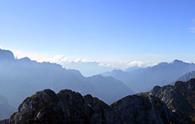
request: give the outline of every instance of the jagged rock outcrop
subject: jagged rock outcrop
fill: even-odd
[[[112,103],[112,108],[119,114],[125,124],[180,124],[180,122],[172,112],[168,109],[166,105],[157,98],[149,95],[143,94],[139,95],[136,95],[128,96],[124,98],[113,104]]]
[[[152,92],[153,95],[160,98],[163,102],[164,101],[167,105],[172,111],[181,112],[185,114],[187,114],[191,113],[193,109],[192,108],[190,104],[189,104],[187,100],[180,92],[176,90],[174,86],[166,86],[161,88],[159,87],[155,87]]]
[[[195,109],[195,79],[192,79],[186,82],[183,82],[179,81],[175,83],[175,86],[178,91],[184,96],[187,97],[187,100],[191,106]]]
[[[18,111],[11,116],[9,120],[3,121],[0,123],[4,124],[8,123],[9,124],[118,124],[122,123],[122,122],[116,112],[113,112],[115,111],[111,109],[111,107],[106,104],[98,99],[91,96],[92,95],[87,95],[83,97],[81,94],[74,92],[70,90],[63,90],[56,94],[51,90],[43,90],[45,91],[38,92],[34,95],[25,99],[23,103],[19,106]]]
[[[195,124],[195,119],[194,121],[195,115],[195,79],[192,79],[186,82],[178,81],[174,84],[176,85],[169,85],[161,87],[157,86],[152,89],[151,94],[159,98],[164,102],[166,103],[169,109],[176,113],[177,113],[179,119],[185,118],[184,120],[188,119],[187,118],[191,118]]]
[[[43,91],[39,92],[32,96],[25,99],[18,109],[18,112],[14,113],[8,120],[1,121],[0,124],[181,124],[176,118],[175,114],[168,109],[166,105],[157,98],[147,94],[143,94],[128,96],[114,103],[110,106],[103,102],[97,98],[95,98],[90,95],[83,96],[76,92],[69,90],[63,90],[56,94],[56,93],[48,89]]]

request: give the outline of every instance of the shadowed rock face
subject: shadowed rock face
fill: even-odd
[[[186,82],[183,82],[179,81],[181,82],[176,82],[175,85],[176,89],[184,96],[187,97],[187,100],[191,106],[195,109],[195,79],[192,79]]]
[[[113,104],[112,103],[112,108],[120,115],[122,119],[125,124],[174,124],[179,124],[180,122],[172,112],[168,109],[166,105],[157,98],[154,97],[149,95],[143,94],[142,95],[138,95],[128,96],[124,98]]]
[[[152,93],[154,95],[157,97],[158,97],[167,104],[167,105],[171,110],[184,113],[185,114],[191,113],[192,109],[191,105],[189,104],[187,100],[180,92],[176,90],[174,86],[164,86],[166,87],[162,87],[162,89],[157,90],[157,88],[155,87]]]
[[[38,92],[34,95],[25,99],[18,109],[18,112],[14,113],[8,120],[1,121],[0,124],[180,124],[180,122],[176,119],[176,115],[168,109],[166,105],[157,98],[147,94],[143,94],[128,96],[114,103],[110,106],[103,102],[97,98],[95,98],[90,95],[83,96],[79,93],[68,90],[63,90],[56,94],[56,93],[51,90],[43,90],[45,91]]]
[[[195,79],[191,79],[190,81],[184,82],[180,81],[176,82],[174,86],[169,85],[162,87],[157,86],[153,88],[152,92],[151,90],[152,95],[153,95],[159,98],[164,102],[166,103],[169,109],[177,113],[179,117],[183,117],[181,118],[187,117],[185,118],[191,117],[192,119],[195,118]],[[195,120],[194,121],[195,123]]]
[[[43,90],[45,91],[38,92],[34,95],[25,99],[23,103],[19,106],[18,111],[11,116],[9,120],[6,120],[8,124],[118,124],[122,123],[122,122],[117,114],[108,105],[96,98],[94,98],[90,95],[84,96],[84,97],[80,94],[72,91],[70,90],[63,90],[56,94],[51,90]],[[2,121],[1,123],[5,123],[5,120],[4,122]]]

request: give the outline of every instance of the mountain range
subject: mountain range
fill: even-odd
[[[137,94],[133,95],[129,95],[117,101],[110,105],[108,105],[102,101],[95,97],[88,95],[82,96],[80,93],[69,90],[62,90],[57,93],[49,89],[44,90],[36,93],[30,97],[27,97],[20,105],[17,112],[15,113],[8,119],[0,121],[0,124],[194,124],[195,120],[195,79],[191,79],[190,81],[184,82],[179,81],[174,84],[176,85],[169,85],[161,87],[156,85],[151,91]]]
[[[135,92],[141,92],[150,90],[156,85],[162,86],[165,85],[169,84],[176,81],[182,76],[192,71],[195,71],[195,65],[194,63],[190,63],[184,62],[180,60],[174,60],[174,61],[170,63],[164,62],[158,64],[154,66],[142,68],[132,69],[128,69],[124,71],[120,70],[114,70],[110,72],[104,73],[101,75],[107,76],[111,76],[123,82],[128,86]]]
[[[87,94],[89,93],[103,100],[108,103],[112,103],[120,98],[132,93],[131,89],[124,84],[123,82],[118,80],[111,77],[104,77],[100,75],[96,75],[91,77],[84,77],[79,71],[75,70],[71,70],[63,68],[62,66],[57,64],[46,62],[39,63],[30,59],[26,57],[27,58],[16,59],[11,51],[5,50],[0,49],[0,94],[6,98],[7,98],[8,102],[16,108],[22,100],[26,97],[32,94],[36,91],[41,90],[48,88],[52,89],[57,92],[62,89],[70,89],[81,93],[82,94]]]
[[[195,71],[191,71],[193,72],[189,72],[182,76],[177,79],[179,81],[187,81],[193,78],[195,78]]]
[[[150,91],[154,86],[158,85],[157,90],[161,86],[168,85],[167,87],[163,87],[159,89],[167,89],[158,95],[152,94],[156,97],[159,97],[160,100],[165,98],[161,94],[165,92],[170,95],[169,89],[176,89],[172,82],[174,82],[177,80],[183,81],[187,81],[194,77],[195,63],[188,63],[178,60],[168,63],[164,62],[154,66],[143,68],[138,68],[128,69],[125,71],[119,70],[115,70],[102,74],[92,76],[88,77],[84,77],[79,71],[75,70],[67,69],[58,64],[46,62],[41,63],[30,59],[26,57],[19,59],[15,58],[13,53],[8,50],[4,50],[0,49],[0,97],[0,101],[0,119],[7,118],[10,114],[14,112],[21,102],[28,96],[32,95],[34,92],[43,90],[44,89],[51,89],[55,92],[58,92],[62,89],[70,89],[77,92],[81,93],[83,95],[90,94],[93,96],[98,98],[103,101],[108,105],[124,97],[132,94],[136,92],[137,93]],[[177,94],[175,95],[179,96],[180,100],[185,99]],[[173,108],[167,105],[168,109]],[[151,98],[147,96],[147,100]],[[170,86],[167,84],[173,84]],[[162,101],[166,103],[167,101]]]

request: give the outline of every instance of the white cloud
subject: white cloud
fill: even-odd
[[[32,52],[25,52],[17,50],[13,50],[13,52],[18,59],[25,57],[29,57],[30,59],[35,60],[39,62],[49,62],[61,64],[64,62],[84,62],[88,60],[80,58],[72,57],[67,57],[63,55],[53,55],[55,56],[41,54]]]
[[[55,56],[40,54],[41,53],[29,52],[17,50],[12,50],[12,51],[16,57],[17,58],[29,57],[30,59],[35,60],[39,62],[48,62],[57,63],[63,65],[65,63],[73,63],[71,62],[78,63],[85,63],[94,62],[98,64],[99,66],[112,68],[115,69],[125,69],[131,67],[145,67],[153,64],[149,63],[148,63],[141,61],[134,60],[132,61],[101,61],[93,60],[89,58],[74,57],[70,57],[62,55],[53,55]]]
[[[145,63],[141,61],[116,61],[114,62],[100,62],[99,64],[102,66],[106,66],[118,69],[125,69],[131,67],[144,67],[148,65],[148,64]]]
[[[14,52],[15,57],[19,59],[24,57],[28,57],[33,60],[35,60],[39,62],[48,61],[50,61],[50,58],[52,57],[44,55],[32,52],[26,52],[18,50],[12,50],[13,54]]]

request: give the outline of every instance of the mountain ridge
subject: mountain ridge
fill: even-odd
[[[164,103],[161,102],[159,98],[148,95],[147,94],[127,96],[109,106],[105,103],[97,98],[90,95],[83,96],[76,92],[69,90],[62,90],[57,94],[51,90],[47,89],[46,90],[40,91],[30,97],[27,97],[18,108],[18,112],[14,113],[8,120],[0,121],[0,124],[79,124],[125,124],[129,123],[134,124],[152,124],[150,123],[157,124],[188,124],[192,123],[188,120],[183,120],[186,122],[184,123],[177,118],[177,115],[169,110]]]
[[[5,50],[0,49],[0,69],[1,67],[0,74],[0,93],[8,99],[9,103],[16,107],[27,95],[30,95],[36,91],[48,88],[53,90],[58,91],[63,88],[71,89],[75,91],[79,92],[83,95],[89,93],[102,99],[108,103],[110,103],[122,97],[132,93],[130,89],[122,82],[113,78],[112,77],[112,81],[115,82],[116,86],[112,85],[113,88],[116,88],[115,92],[111,91],[108,86],[107,88],[101,85],[100,89],[93,86],[96,83],[104,84],[111,83],[106,81],[109,78],[105,77],[101,77],[101,83],[94,80],[90,81],[89,78],[91,79],[94,77],[84,77],[79,71],[70,69],[64,69],[61,65],[53,63],[47,62],[37,62],[26,57],[20,59],[16,59],[11,51]],[[101,91],[102,88],[106,91]]]
[[[183,75],[189,72],[194,71],[195,71],[195,64],[193,63],[187,63],[177,59],[172,62],[168,63],[169,62],[162,62],[156,65],[148,67],[140,68],[133,70],[128,71],[130,70],[125,71],[121,70],[114,70],[110,72],[104,73],[101,75],[107,76],[111,76],[123,82],[128,86],[135,92],[141,92],[151,90],[155,85],[159,85],[161,86],[169,84],[169,83],[177,81],[178,78]],[[142,86],[143,83],[144,85],[144,87],[140,87]]]

